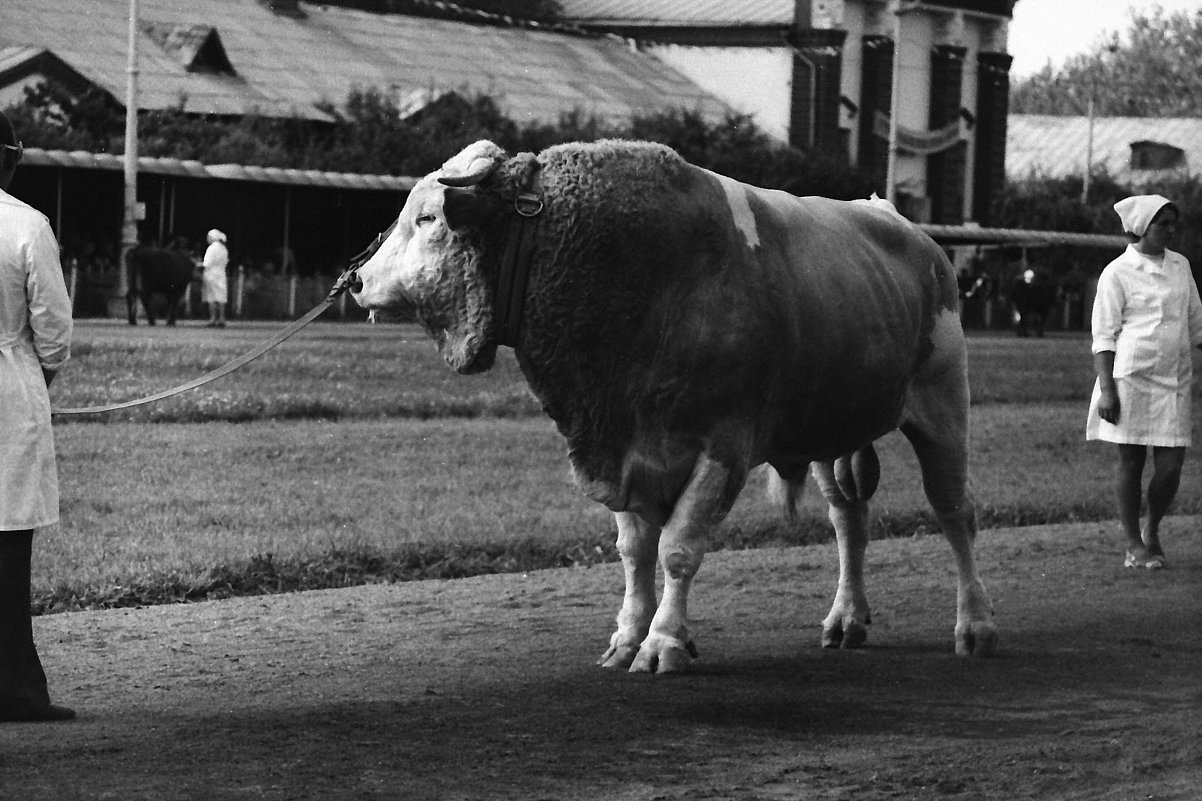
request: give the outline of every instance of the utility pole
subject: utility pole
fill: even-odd
[[[138,243],[137,221],[140,215],[137,199],[137,162],[138,154],[137,131],[138,97],[138,60],[137,49],[138,27],[138,0],[129,0],[129,13],[126,103],[124,169],[124,213],[118,274],[118,295],[128,304],[130,289],[127,262],[128,254]]]
[[[902,54],[902,15],[905,10],[900,0],[893,9],[894,19],[893,53],[888,144],[885,192],[885,198],[896,206],[897,202],[896,191],[899,126],[899,115]]]
[[[903,15],[916,10],[918,6],[918,0],[893,0],[891,7],[894,18],[894,45],[890,107],[890,118],[885,193],[888,200],[896,205],[897,201],[897,170],[900,130],[900,109],[902,92],[903,54]]]
[[[1090,92],[1087,103],[1087,121],[1088,128],[1086,153],[1085,158],[1082,194],[1081,201],[1083,205],[1088,203],[1091,178],[1094,144],[1095,108],[1096,80],[1095,78],[1095,86],[1091,86]]]

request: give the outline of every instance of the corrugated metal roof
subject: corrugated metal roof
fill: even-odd
[[[713,26],[731,27],[757,25],[792,25],[794,18],[796,0],[559,0],[565,22],[594,25],[660,25],[708,27]]]
[[[166,158],[138,157],[138,173],[144,173],[214,179],[238,180],[280,184],[408,192],[417,182],[418,178],[402,176],[373,175],[226,164],[205,165],[197,161]],[[21,162],[32,165],[119,171],[124,170],[124,158],[120,155],[75,151],[45,150],[38,148],[26,148]]]
[[[1155,180],[1162,171],[1131,169],[1131,144],[1138,142],[1156,142],[1174,146],[1184,151],[1185,164],[1171,173],[1187,172],[1191,174],[1202,172],[1202,118],[1162,118],[1098,117],[1093,120],[1092,162],[1094,171],[1104,170],[1118,180],[1138,183]],[[1006,173],[1013,180],[1035,176],[1056,177],[1082,175],[1089,145],[1090,125],[1088,118],[1044,115],[1009,115],[1007,132]]]
[[[510,116],[520,121],[553,122],[573,108],[611,119],[685,106],[715,120],[727,113],[727,106],[651,55],[633,50],[618,38],[574,36],[522,27],[502,27],[390,14],[380,14],[302,3],[303,20],[275,14],[255,0],[140,0],[139,18],[164,26],[212,25],[237,76],[188,71],[177,55],[140,33],[140,105],[145,108],[184,107],[188,112],[239,115],[255,110],[270,116],[298,115],[310,119],[327,118],[315,105],[324,102],[341,103],[353,87],[375,87],[405,95],[421,89],[438,88],[491,94]],[[128,0],[5,0],[0,44],[48,49],[120,101],[125,97]]]

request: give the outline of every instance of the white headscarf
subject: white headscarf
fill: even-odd
[[[226,235],[221,231],[217,229],[212,229],[208,232],[207,237],[210,242],[217,241],[224,243],[226,242]]]
[[[1126,198],[1114,204],[1113,208],[1121,218],[1124,230],[1138,237],[1142,237],[1148,226],[1162,208],[1173,201],[1158,194],[1139,195]]]

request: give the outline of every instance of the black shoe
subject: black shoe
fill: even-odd
[[[76,717],[75,711],[69,708],[53,704],[39,705],[18,703],[0,706],[0,722],[53,722],[70,720]]]

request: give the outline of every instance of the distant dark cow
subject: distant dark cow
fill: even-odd
[[[136,325],[137,300],[140,296],[149,325],[155,325],[155,318],[151,300],[153,295],[165,296],[167,305],[166,325],[175,325],[176,309],[195,272],[193,257],[187,251],[176,247],[165,248],[140,244],[128,253],[129,283],[129,294],[127,298],[128,319],[131,325]]]

